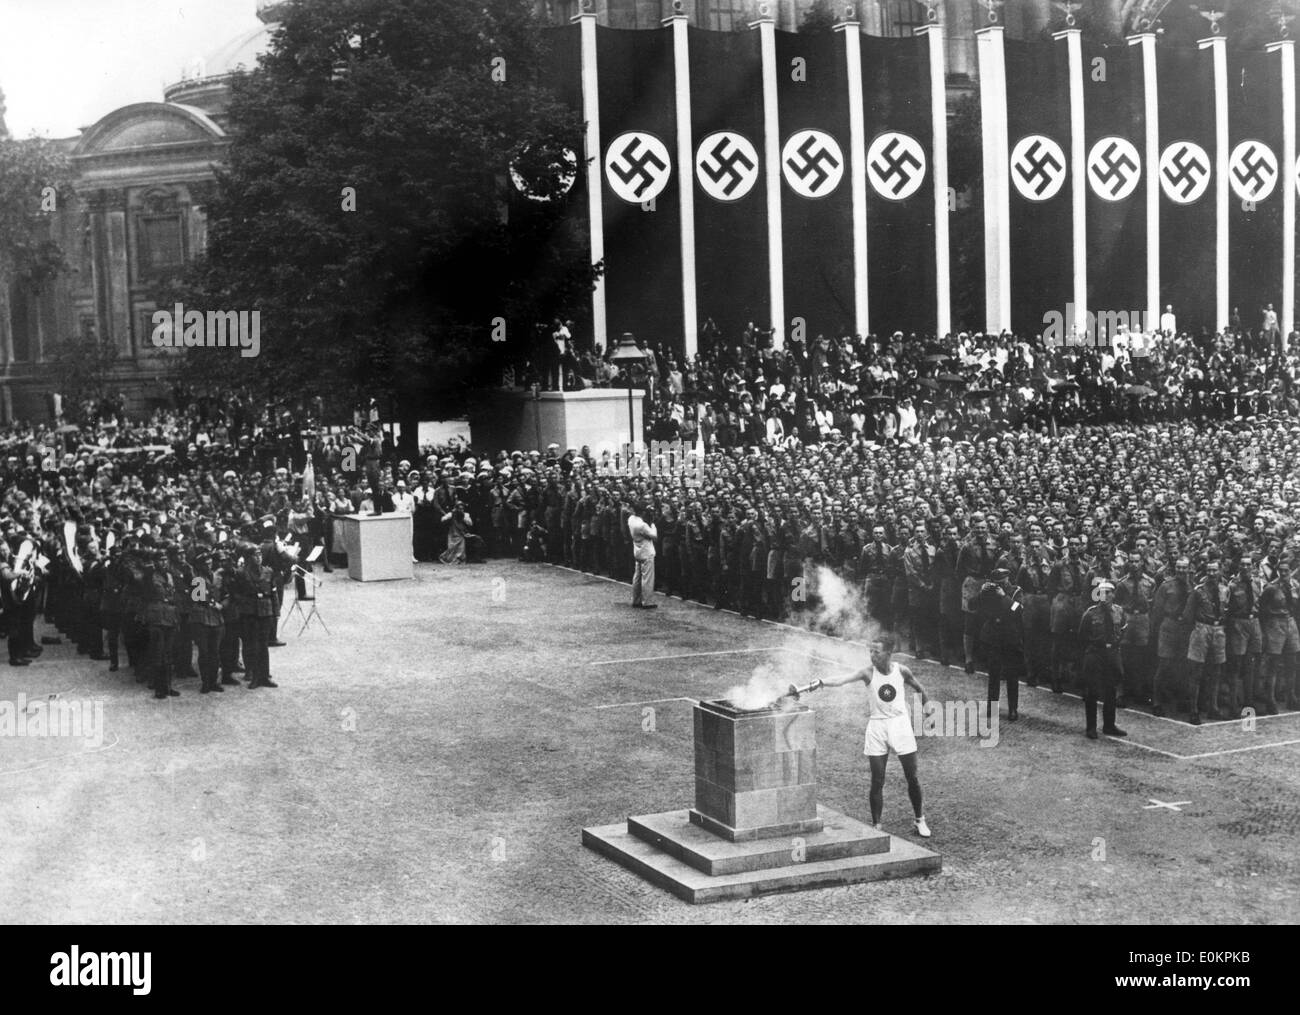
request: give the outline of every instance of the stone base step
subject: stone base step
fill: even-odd
[[[583,828],[583,844],[692,904],[752,897],[770,893],[852,884],[939,871],[942,856],[904,839],[888,835],[888,851],[792,862],[794,844],[785,843],[786,865],[710,875],[631,832],[627,823]],[[663,841],[679,849],[688,842],[697,860],[708,855],[687,837],[686,828],[703,835],[709,834],[690,824],[685,810],[634,818],[638,832],[652,837],[675,831]],[[820,808],[828,824],[847,830],[852,819],[828,808]],[[724,847],[731,850],[764,847],[763,843],[731,843],[719,840],[714,850]],[[875,846],[879,832],[858,840]],[[726,863],[729,858],[717,851],[713,858]],[[753,856],[766,856],[767,848]]]
[[[838,859],[889,851],[890,836],[850,817],[819,805],[817,831],[793,830],[790,834],[746,841],[731,841],[716,834],[696,820],[695,812],[677,811],[628,818],[628,832],[710,876],[782,867],[796,863]]]

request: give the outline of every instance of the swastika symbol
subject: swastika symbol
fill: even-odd
[[[650,202],[665,189],[671,173],[671,163],[666,146],[657,138],[647,133],[634,131],[621,135],[612,142],[607,150],[605,162],[606,176],[611,189],[622,199],[634,203]]]
[[[1231,185],[1236,195],[1244,201],[1260,201],[1270,196],[1276,185],[1278,177],[1278,160],[1268,146],[1256,140],[1251,139],[1240,142],[1234,149],[1229,160],[1229,176]]]
[[[1167,146],[1161,157],[1159,167],[1162,190],[1170,200],[1180,204],[1189,204],[1195,202],[1206,192],[1211,176],[1211,166],[1209,156],[1199,144],[1187,141],[1179,141]]]
[[[844,160],[838,143],[828,133],[807,128],[794,134],[786,141],[782,154],[783,175],[792,189],[810,199],[823,197],[835,190],[843,176]]]
[[[878,691],[878,695],[881,700],[885,702],[889,702],[893,701],[897,693],[895,687],[890,684],[883,684]]]
[[[1045,201],[1055,196],[1060,190],[1066,178],[1066,166],[1065,155],[1059,144],[1052,139],[1043,135],[1028,135],[1016,143],[1011,154],[1012,180],[1021,196],[1032,201]]]
[[[1137,186],[1141,173],[1140,157],[1135,146],[1127,139],[1111,136],[1102,138],[1093,145],[1088,158],[1087,167],[1089,180],[1095,193],[1107,201],[1119,201],[1128,197]]]
[[[721,131],[706,137],[699,146],[696,157],[697,178],[702,189],[717,201],[735,201],[745,196],[753,188],[758,176],[758,155],[753,145],[741,135],[728,131]]]
[[[896,132],[885,132],[878,136],[868,148],[866,162],[867,174],[875,190],[882,196],[892,200],[904,200],[912,195],[922,185],[926,169],[925,153],[918,141],[908,135]]]

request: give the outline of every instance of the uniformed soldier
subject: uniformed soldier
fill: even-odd
[[[1128,734],[1116,726],[1116,690],[1120,677],[1120,648],[1123,625],[1123,611],[1114,604],[1114,586],[1109,580],[1100,580],[1093,591],[1095,603],[1084,612],[1079,624],[1078,637],[1083,647],[1083,658],[1081,672],[1086,722],[1086,735],[1089,739],[1098,740],[1096,724],[1098,696],[1103,699],[1103,732],[1110,736],[1122,737]]]
[[[1122,700],[1140,701],[1145,698],[1151,686],[1153,665],[1150,648],[1150,610],[1155,591],[1155,581],[1144,570],[1144,560],[1138,552],[1132,552],[1126,558],[1126,573],[1116,582],[1115,603],[1125,611],[1125,625],[1121,646],[1121,658],[1123,665]]]
[[[14,591],[20,578],[20,573],[16,566],[11,543],[15,546],[21,541],[21,537],[11,535],[8,541],[0,541],[0,592],[3,610],[2,615],[10,665],[17,667],[30,665],[30,661],[24,652],[24,645],[21,630],[21,617]]]
[[[1160,583],[1153,598],[1151,612],[1151,625],[1157,636],[1157,663],[1152,685],[1152,711],[1157,717],[1165,714],[1161,694],[1162,688],[1167,689],[1171,682],[1177,683],[1187,650],[1188,632],[1183,623],[1183,617],[1190,591],[1190,560],[1183,555],[1175,558],[1173,574]]]
[[[233,591],[237,600],[243,632],[242,639],[250,688],[278,686],[271,680],[269,668],[269,641],[275,625],[273,576],[270,568],[264,567],[261,547],[251,543],[244,551],[244,566],[237,571]]]
[[[242,636],[242,629],[239,605],[234,590],[237,583],[237,568],[231,544],[227,542],[221,545],[214,554],[213,565],[219,576],[225,595],[222,603],[223,629],[219,648],[220,682],[223,686],[238,686],[240,682],[233,674],[246,672],[240,662],[240,648]]]
[[[863,545],[858,559],[857,573],[863,583],[867,613],[870,619],[888,631],[893,629],[892,599],[893,569],[892,548],[886,541],[886,531],[882,525],[876,524],[871,531],[871,541]]]
[[[1027,556],[1016,577],[1016,583],[1021,589],[1024,614],[1022,622],[1027,686],[1035,686],[1048,680],[1051,667],[1051,635],[1050,598],[1048,592],[1052,564],[1045,551],[1041,535],[1031,538]]]
[[[124,596],[126,587],[130,580],[130,573],[123,559],[123,554],[117,551],[118,543],[106,558],[97,562],[97,568],[100,572],[100,617],[107,649],[107,656],[110,663],[109,672],[117,672],[119,668],[119,645],[122,637],[124,618]]]
[[[1211,559],[1205,562],[1205,578],[1191,590],[1183,614],[1183,624],[1189,631],[1187,674],[1187,696],[1189,700],[1190,722],[1195,725],[1202,724],[1201,711],[1212,720],[1218,719],[1217,696],[1226,655],[1226,633],[1224,627],[1227,604],[1227,590],[1219,580],[1219,560]]]
[[[159,547],[151,551],[148,572],[148,592],[145,600],[143,621],[148,633],[148,670],[155,700],[180,695],[172,686],[173,670],[175,662],[175,635],[177,623],[177,590],[172,569],[169,564],[167,548]]]
[[[1291,576],[1291,560],[1283,557],[1275,563],[1275,578],[1262,591],[1259,609],[1264,651],[1262,687],[1257,689],[1260,706],[1266,714],[1277,715],[1281,704],[1295,708],[1296,653],[1300,651],[1300,629],[1297,625],[1296,611],[1300,606],[1300,588]]]
[[[1080,540],[1071,537],[1062,548],[1060,557],[1053,567],[1049,578],[1048,589],[1051,600],[1050,628],[1051,638],[1051,671],[1053,692],[1061,693],[1065,684],[1070,682],[1074,673],[1078,646],[1076,640],[1083,607],[1083,598],[1085,590],[1083,566],[1079,558]]]
[[[965,670],[969,674],[974,674],[976,667],[976,650],[981,619],[975,608],[975,599],[994,568],[998,554],[996,547],[989,537],[988,526],[982,515],[975,515],[972,520],[972,528],[957,557],[956,574],[961,583],[961,598],[963,626],[963,646]]]
[[[939,586],[939,664],[945,666],[962,651],[962,581],[957,572],[957,563],[960,553],[957,527],[950,523],[944,530],[942,544],[935,560]]]
[[[1230,683],[1230,705],[1233,715],[1239,715],[1242,707],[1255,707],[1255,689],[1262,650],[1262,634],[1259,617],[1259,605],[1263,590],[1263,583],[1248,556],[1243,555],[1238,564],[1237,575],[1229,584],[1226,627],[1228,679]]]
[[[911,653],[918,658],[937,658],[936,622],[938,618],[938,571],[935,565],[935,548],[930,544],[924,520],[918,519],[911,543],[904,552],[902,564],[908,587],[908,604]]]
[[[223,692],[224,688],[219,680],[220,648],[224,630],[223,609],[227,595],[220,571],[213,571],[211,550],[203,549],[196,553],[193,562],[192,580],[189,597],[191,604],[188,613],[191,640],[197,647],[199,672],[201,679],[200,693]]]
[[[996,568],[990,573],[989,580],[983,584],[974,604],[981,621],[980,637],[988,667],[988,696],[986,711],[991,724],[994,705],[1000,700],[1001,683],[1006,683],[1009,722],[1019,719],[1018,704],[1019,680],[1023,654],[1023,606],[1021,590],[1011,582],[1011,572],[1004,568]]]

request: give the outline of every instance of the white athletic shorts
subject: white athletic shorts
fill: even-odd
[[[891,747],[898,756],[917,752],[917,745],[910,717],[906,714],[889,718],[867,720],[864,754],[868,756],[887,756]]]

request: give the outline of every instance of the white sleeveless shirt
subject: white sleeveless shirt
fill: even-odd
[[[900,672],[899,663],[891,661],[888,672],[882,673],[872,666],[872,676],[868,685],[869,719],[885,719],[908,715],[904,692],[905,684]]]

